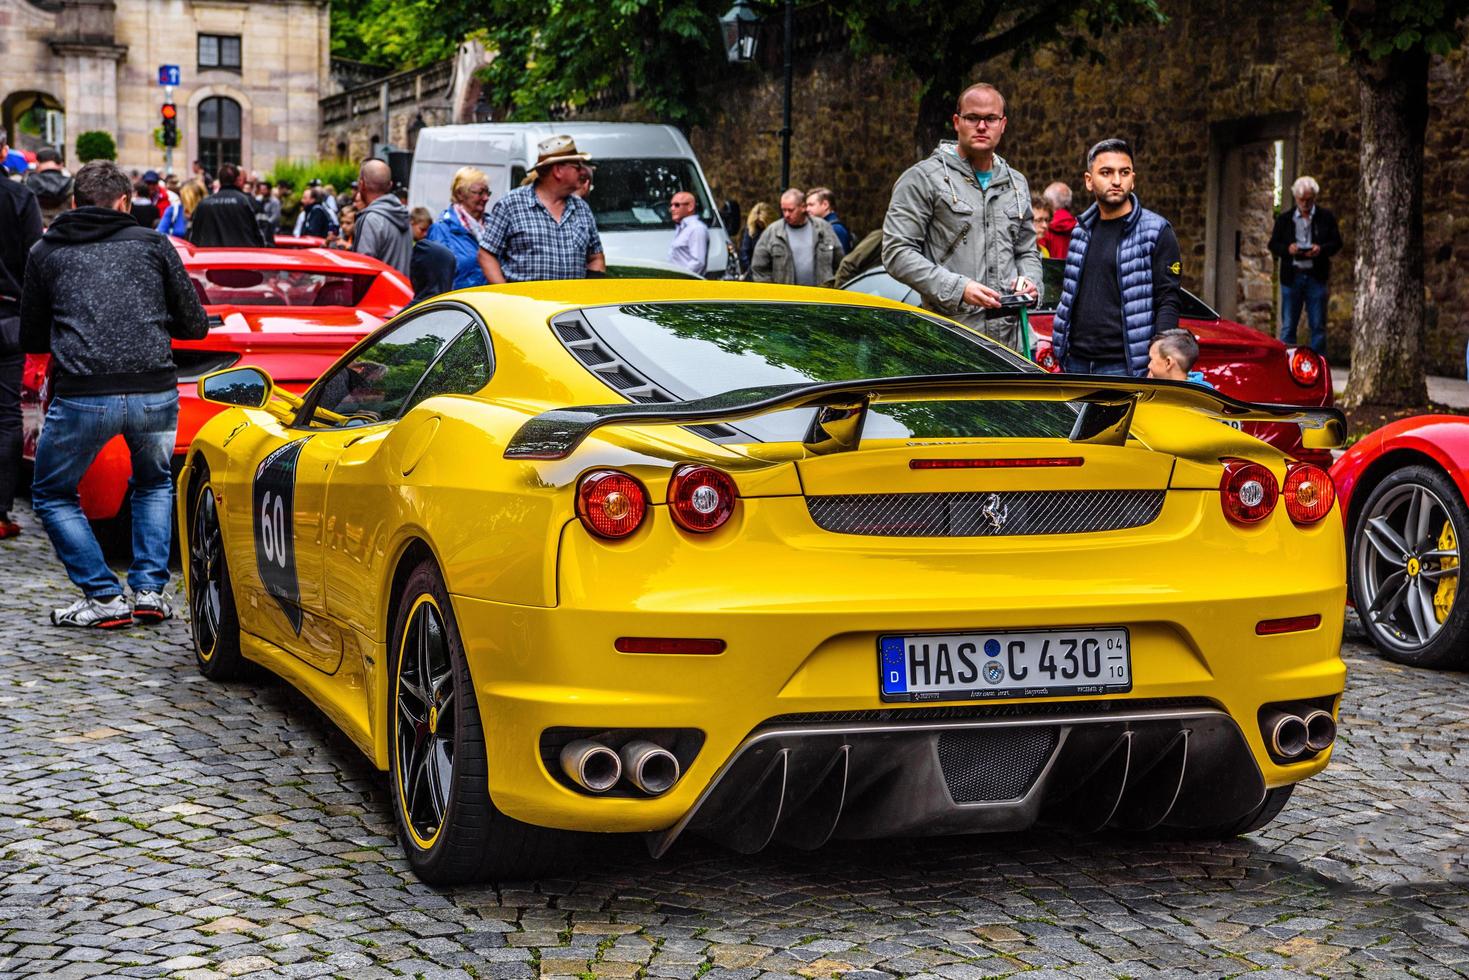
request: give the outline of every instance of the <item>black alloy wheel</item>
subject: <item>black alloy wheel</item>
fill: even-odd
[[[452,786],[455,744],[455,684],[443,619],[430,595],[422,595],[411,613],[404,637],[396,686],[397,735],[396,778],[403,791],[403,811],[408,829],[418,846],[429,849],[441,831]]]
[[[1365,631],[1382,654],[1390,660],[1410,666],[1439,669],[1461,667],[1468,663],[1469,602],[1460,597],[1465,586],[1460,571],[1460,544],[1469,528],[1469,511],[1454,484],[1438,468],[1416,464],[1392,473],[1372,490],[1353,527],[1349,572],[1354,601]]]
[[[224,547],[215,494],[206,476],[199,484],[193,504],[188,543],[188,600],[197,667],[204,676],[215,681],[228,681],[240,677],[246,665],[240,650],[240,631]]]
[[[575,844],[582,835],[529,825],[505,816],[495,808],[488,791],[488,753],[473,682],[447,589],[436,564],[427,558],[410,573],[394,615],[390,653],[390,779],[399,838],[411,867],[424,882],[436,885],[536,877],[575,855]]]

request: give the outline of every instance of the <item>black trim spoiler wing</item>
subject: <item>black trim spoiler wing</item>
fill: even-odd
[[[547,411],[527,421],[511,439],[504,453],[506,459],[564,460],[597,428],[614,425],[694,425],[735,421],[773,412],[810,407],[820,408],[804,441],[809,450],[819,454],[856,449],[868,407],[880,403],[957,400],[998,400],[1076,402],[1082,406],[1069,438],[1074,442],[1119,445],[1125,442],[1137,404],[1150,403],[1191,409],[1225,421],[1293,423],[1313,432],[1312,448],[1336,448],[1345,441],[1345,415],[1336,408],[1263,404],[1241,401],[1201,385],[1164,380],[1009,372],[882,378],[800,385],[768,386],[738,389],[691,401],[664,403],[629,403],[572,407]]]

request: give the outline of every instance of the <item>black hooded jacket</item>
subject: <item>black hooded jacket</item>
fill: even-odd
[[[42,220],[36,196],[20,184],[0,176],[0,317],[15,317],[18,311],[28,251],[42,235]]]
[[[203,247],[263,247],[265,243],[257,221],[255,207],[251,198],[238,188],[226,187],[203,199],[196,207],[190,222],[188,237],[192,244]]]
[[[158,232],[140,227],[129,213],[89,206],[61,213],[29,254],[21,306],[21,341],[25,352],[52,354],[55,392],[58,396],[145,393],[167,390],[178,384],[170,338],[197,340],[207,336],[207,317],[194,287],[171,241]]]

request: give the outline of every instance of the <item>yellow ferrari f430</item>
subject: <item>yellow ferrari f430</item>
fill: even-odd
[[[1022,830],[1038,823],[1223,837],[1258,828],[1279,813],[1296,783],[1328,765],[1346,671],[1339,656],[1345,585],[1343,533],[1327,475],[1239,432],[1230,421],[1298,422],[1313,446],[1340,440],[1343,419],[1332,409],[1250,405],[1188,383],[1048,374],[968,328],[898,303],[826,290],[647,280],[603,280],[463,290],[414,307],[367,337],[300,397],[276,388],[258,368],[234,368],[200,380],[202,397],[232,405],[199,430],[179,479],[178,514],[198,668],[218,680],[258,662],[306,693],[389,776],[402,844],[416,873],[431,883],[536,875],[578,834],[642,833],[656,854],[693,832],[750,852],[774,842],[809,848],[831,839]]]

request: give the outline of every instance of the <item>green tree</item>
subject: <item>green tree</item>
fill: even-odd
[[[83,163],[98,159],[115,160],[117,153],[116,143],[112,135],[105,131],[85,131],[78,135],[76,143],[76,151],[79,161]]]
[[[1323,4],[1335,25],[1338,42],[1358,76],[1360,105],[1360,180],[1358,197],[1351,371],[1344,401],[1350,406],[1366,404],[1417,406],[1427,402],[1424,353],[1423,181],[1430,59],[1453,51],[1464,41],[1458,22],[1465,12],[1463,0],[1328,0]]]
[[[1100,58],[1093,42],[1109,31],[1136,25],[1158,25],[1166,20],[1154,0],[864,0],[846,0],[830,4],[850,29],[856,54],[885,53],[906,67],[920,84],[919,102],[914,131],[915,148],[920,156],[927,155],[941,138],[952,138],[951,118],[958,95],[973,79],[974,67],[1006,53],[1017,59],[1046,44],[1063,44],[1076,56]]]
[[[332,0],[332,56],[398,70],[416,68],[453,56],[466,31],[462,23],[440,18],[435,0]]]
[[[483,72],[487,90],[497,101],[497,116],[514,119],[544,119],[570,106],[584,105],[604,92],[630,93],[653,117],[688,129],[706,116],[699,89],[713,78],[723,62],[716,20],[731,0],[615,0],[601,5],[557,0],[538,5],[504,0],[436,0],[434,17],[441,24],[460,24],[460,33],[477,30],[497,56]]]

